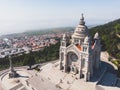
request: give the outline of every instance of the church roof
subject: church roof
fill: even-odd
[[[79,44],[75,46],[78,48],[81,52],[82,50],[82,48]]]

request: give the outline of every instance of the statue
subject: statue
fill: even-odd
[[[9,59],[10,69],[9,78],[14,78],[18,76],[18,75],[14,69],[14,66],[13,68],[12,63],[11,56],[9,54]]]

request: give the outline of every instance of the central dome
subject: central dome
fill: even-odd
[[[73,37],[79,38],[83,38],[88,34],[88,30],[87,26],[83,25],[81,25],[79,24],[76,28],[74,32]]]
[[[79,25],[76,27],[72,36],[72,39],[81,39],[79,40],[83,42],[85,37],[88,35],[88,29],[86,25],[85,24],[84,18],[82,13],[82,17],[81,17]]]

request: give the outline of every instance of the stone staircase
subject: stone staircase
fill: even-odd
[[[8,90],[27,90],[23,84],[21,83],[19,83],[19,84]]]

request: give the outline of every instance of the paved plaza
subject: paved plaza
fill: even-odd
[[[9,73],[10,71],[7,72],[1,75],[0,78],[1,85],[3,89],[4,90],[33,90],[31,88],[27,86],[26,81],[28,79],[33,76],[26,70],[24,69],[17,69],[16,72],[20,75],[15,78],[9,78]]]
[[[1,71],[0,76],[0,90],[119,90],[120,88],[120,82],[117,78],[114,73],[110,73],[114,70],[111,69],[114,69],[114,65],[113,67],[112,64],[108,64],[111,63],[106,60],[103,58],[107,58],[107,56],[106,52],[104,52],[100,54],[105,57],[102,57],[102,67],[106,67],[108,68],[104,75],[102,77],[100,81],[98,83],[98,81],[100,77],[103,73],[104,72],[104,68],[101,68],[100,71],[97,71],[95,72],[96,74],[92,80],[88,82],[87,82],[83,79],[79,79],[76,73],[76,75],[75,75],[71,73],[64,73],[64,71],[60,71],[59,68],[59,61],[52,63],[48,63],[41,67],[39,72],[35,70],[28,70],[24,68],[20,67],[21,68],[15,68],[15,70],[19,75],[18,77],[14,78],[9,78],[9,74],[10,70],[4,70],[6,71],[2,73]],[[110,67],[110,72],[109,70]],[[116,83],[116,87],[115,85]]]
[[[103,80],[104,82],[99,83],[101,84],[96,85],[97,82],[96,81],[92,82],[87,82],[83,80],[85,79],[78,79],[77,76],[70,73],[65,73],[59,70],[59,62],[58,62],[54,64],[50,63],[42,67],[41,66],[41,70],[42,71],[38,72],[34,70],[28,70],[22,69],[16,70],[18,74],[19,72],[19,77],[15,78],[13,78],[9,79],[8,74],[9,72],[4,74],[0,77],[3,89],[4,90],[114,90],[112,89],[117,90],[119,90],[120,88],[109,86],[110,87],[103,85],[106,84],[112,84],[107,80],[112,80],[111,82],[115,80],[113,79],[109,79],[114,76],[113,75],[108,73],[104,76]],[[0,90],[2,90],[1,88]]]

